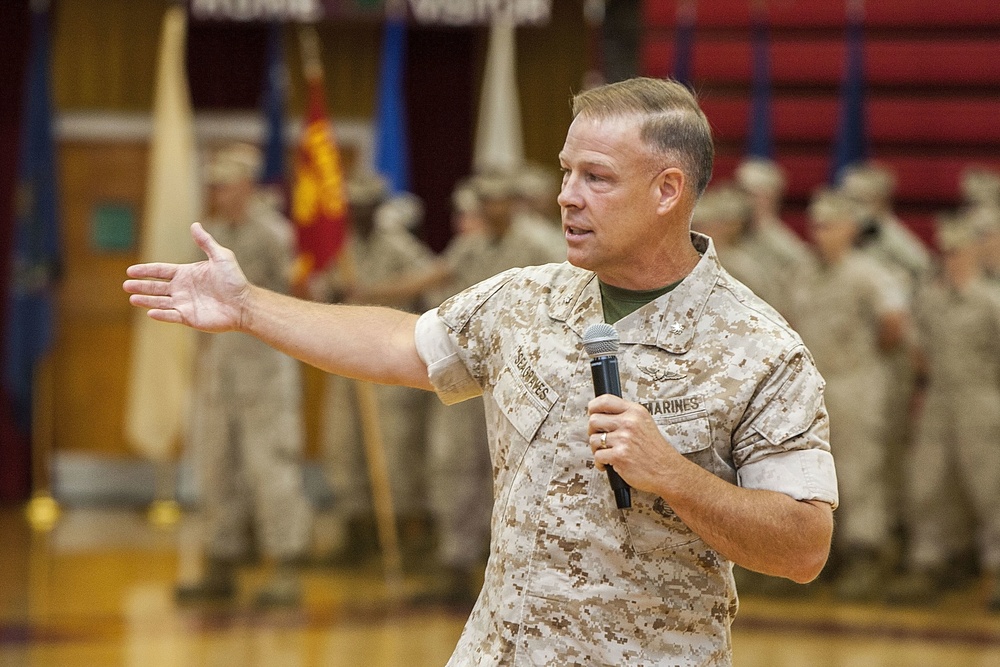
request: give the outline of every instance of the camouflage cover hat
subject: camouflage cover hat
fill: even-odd
[[[943,252],[950,252],[966,247],[975,243],[977,239],[977,230],[968,217],[960,214],[944,213],[937,216],[937,242],[939,249]]]
[[[849,166],[841,176],[839,189],[850,198],[862,201],[869,201],[887,198],[893,194],[896,184],[895,177],[889,169],[881,165],[870,163]]]
[[[860,212],[857,203],[840,191],[827,188],[821,188],[815,192],[811,200],[808,210],[810,222],[814,224],[826,224],[838,222],[859,222]]]
[[[518,195],[517,185],[513,174],[500,171],[484,171],[473,176],[470,180],[470,185],[480,200],[509,199]]]
[[[415,229],[424,218],[424,206],[419,197],[410,193],[402,193],[392,197],[378,207],[375,213],[375,223],[382,230],[403,229]]]
[[[543,197],[552,196],[558,191],[558,180],[554,173],[538,165],[528,164],[514,176],[514,186],[519,196],[531,199],[538,199]]]
[[[784,190],[787,182],[784,169],[775,161],[761,158],[751,158],[742,162],[737,168],[734,175],[737,183],[744,189],[752,193],[761,191],[780,192]]]
[[[469,180],[468,179],[458,182],[453,191],[451,198],[451,203],[454,210],[460,213],[471,213],[477,211],[480,207],[480,203],[479,198]]]
[[[746,193],[735,187],[730,183],[724,183],[709,188],[698,201],[693,212],[692,223],[696,228],[708,223],[717,222],[745,224],[749,222],[753,213],[752,205]]]
[[[204,174],[205,182],[209,184],[224,184],[247,180],[256,180],[261,170],[262,164],[262,155],[260,150],[252,144],[238,142],[225,145],[214,152],[206,165]]]
[[[966,215],[979,236],[990,234],[1000,233],[1000,207],[996,206],[978,206],[966,212]]]
[[[995,206],[1000,205],[1000,173],[984,167],[969,167],[963,171],[960,181],[960,187],[964,200],[973,204]]]
[[[389,186],[385,178],[378,174],[371,172],[364,172],[353,175],[346,185],[347,200],[353,205],[360,206],[375,206],[382,202],[389,194]]]

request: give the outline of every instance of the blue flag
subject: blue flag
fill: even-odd
[[[60,248],[55,160],[51,106],[50,67],[50,35],[48,10],[31,12],[31,42],[24,101],[19,158],[14,230],[4,356],[4,382],[13,400],[18,426],[27,433],[30,429],[33,379],[36,364],[48,351],[54,338],[56,281],[60,265]]]
[[[747,152],[749,156],[772,160],[775,152],[772,122],[769,29],[767,24],[766,7],[756,4],[751,26],[752,44],[752,71],[751,98]]]
[[[285,184],[285,162],[284,121],[287,87],[287,78],[284,60],[284,52],[282,40],[282,26],[278,21],[270,24],[268,41],[266,72],[262,100],[267,129],[264,151],[264,162],[260,180],[263,184],[281,185]]]
[[[675,32],[675,51],[673,79],[693,90],[693,80],[692,69],[695,23],[696,19],[696,0],[680,0],[677,9],[677,22]]]
[[[841,87],[839,125],[830,168],[829,180],[832,185],[836,183],[843,169],[849,165],[865,161],[869,156],[868,140],[865,118],[865,89],[863,51],[863,5],[855,0],[848,0],[848,21],[846,31],[846,60],[844,76]]]
[[[410,168],[405,104],[404,75],[406,44],[406,23],[402,17],[389,17],[386,24],[382,52],[376,115],[376,133],[374,141],[374,164],[376,171],[387,179],[392,192],[410,192]]]

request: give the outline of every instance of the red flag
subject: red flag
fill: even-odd
[[[294,182],[291,198],[291,217],[296,226],[298,254],[293,279],[294,284],[301,284],[311,275],[324,269],[339,253],[345,242],[348,228],[348,211],[340,158],[332,125],[326,114],[322,77],[307,77],[309,106],[294,165]]]

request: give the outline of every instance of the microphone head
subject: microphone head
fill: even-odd
[[[601,356],[612,356],[617,355],[620,339],[617,331],[612,325],[605,323],[600,323],[589,326],[585,331],[583,337],[583,344],[587,353],[592,359]]]

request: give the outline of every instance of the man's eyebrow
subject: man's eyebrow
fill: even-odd
[[[614,165],[610,162],[606,160],[595,159],[591,158],[584,158],[577,161],[577,166],[583,168],[591,168],[614,169]],[[569,162],[564,154],[560,153],[558,157],[561,164]]]

